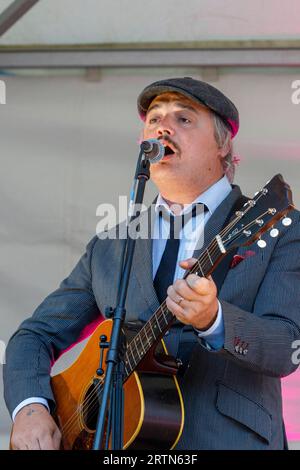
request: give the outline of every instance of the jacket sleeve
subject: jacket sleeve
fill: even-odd
[[[294,348],[293,343],[300,338],[300,234],[299,211],[293,211],[293,224],[280,237],[270,259],[268,267],[257,294],[252,312],[246,311],[225,301],[221,301],[225,332],[224,348],[214,353],[224,355],[229,359],[238,363],[241,367],[245,367],[266,375],[277,377],[283,377],[295,371],[298,365],[293,359]]]
[[[42,397],[48,400],[50,406],[53,410],[55,405],[50,383],[50,373],[51,367],[60,354],[76,342],[85,326],[97,319],[100,315],[92,290],[91,275],[91,261],[93,250],[98,238],[94,237],[87,246],[85,254],[81,258],[69,276],[62,282],[57,290],[52,293],[38,306],[33,315],[22,323],[9,341],[6,352],[6,363],[3,368],[4,382],[4,396],[10,414],[20,402],[29,397]]]

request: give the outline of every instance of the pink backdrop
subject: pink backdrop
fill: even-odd
[[[296,372],[282,380],[284,415],[288,440],[291,441],[300,441],[300,368]]]

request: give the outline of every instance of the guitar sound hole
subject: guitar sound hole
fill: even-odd
[[[100,394],[100,403],[99,400],[99,393],[97,389],[100,389],[99,385],[91,384],[86,393],[84,397],[84,400],[82,404],[83,410],[82,416],[84,424],[87,430],[93,433],[96,429],[97,422],[97,418],[101,401],[101,391]]]

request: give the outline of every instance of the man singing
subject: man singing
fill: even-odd
[[[138,111],[144,122],[143,139],[158,138],[166,148],[163,160],[151,165],[151,177],[159,192],[156,202],[153,240],[137,240],[126,306],[127,320],[147,320],[165,298],[168,308],[179,321],[165,338],[169,351],[183,362],[183,368],[178,378],[185,409],[185,424],[176,449],[283,449],[287,447],[283,417],[280,379],[296,370],[291,358],[293,341],[299,339],[300,317],[300,233],[299,212],[294,210],[291,216],[293,223],[288,227],[282,227],[278,238],[269,238],[263,251],[256,244],[240,248],[237,254],[241,263],[229,265],[220,284],[215,280],[191,274],[183,279],[184,270],[191,268],[201,251],[183,236],[171,246],[171,218],[190,211],[198,204],[203,204],[204,236],[205,247],[218,234],[242,198],[240,188],[232,183],[234,172],[232,157],[232,140],[239,128],[238,110],[222,92],[206,83],[186,77],[162,80],[148,85],[138,97]],[[99,239],[96,235],[87,246],[86,252],[58,289],[47,297],[30,318],[24,321],[10,340],[7,350],[7,363],[4,368],[5,398],[14,422],[11,443],[13,449],[59,449],[61,434],[51,414],[56,406],[50,383],[50,368],[61,352],[77,341],[83,329],[98,318],[99,311],[104,312],[106,305],[115,305],[121,244],[120,240]],[[163,217],[164,212],[172,217]]]

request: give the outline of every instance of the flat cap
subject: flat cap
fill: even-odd
[[[222,118],[229,126],[231,130],[232,138],[237,134],[239,127],[239,114],[237,109],[230,99],[217,89],[208,83],[188,77],[181,78],[173,78],[157,81],[151,84],[144,89],[138,97],[137,103],[139,114],[144,121],[149,107],[154,98],[159,95],[166,92],[177,92],[195,101],[208,107]]]

